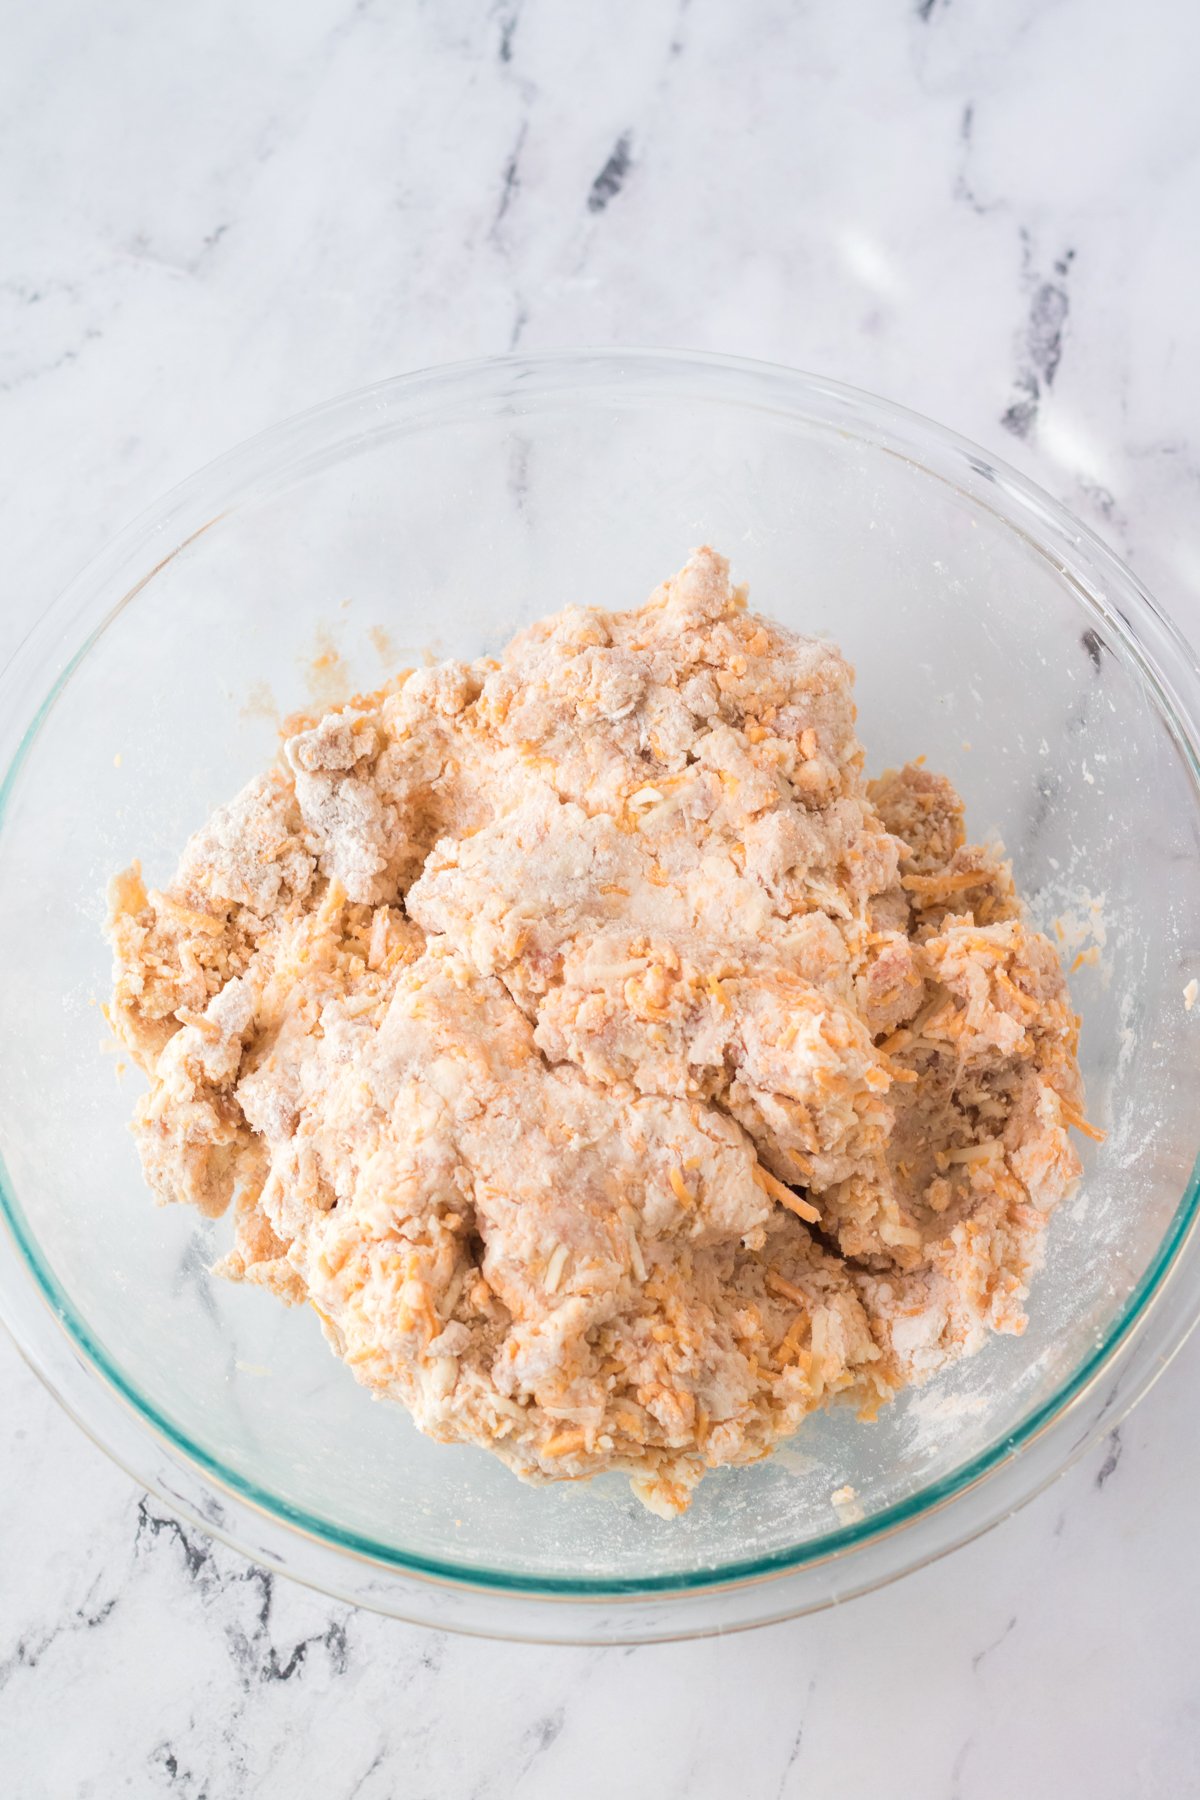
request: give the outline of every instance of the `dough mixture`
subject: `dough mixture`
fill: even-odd
[[[155,1196],[234,1216],[235,1242],[218,1271],[313,1308],[333,1349],[374,1392],[401,1400],[431,1437],[486,1446],[529,1481],[576,1479],[619,1468],[655,1512],[677,1514],[706,1470],[758,1460],[831,1399],[865,1415],[996,1332],[1017,1332],[1047,1216],[1080,1174],[1068,1127],[1083,1129],[1076,1026],[1056,950],[1026,922],[1006,864],[964,840],[962,805],[948,781],[916,764],[866,781],[848,665],[837,650],[749,612],[724,559],[705,547],[637,611],[568,608],[517,635],[501,658],[422,669],[293,732],[280,760],[194,835],[169,886],[147,892],[136,865],[111,883],[112,1023],[150,1079],[133,1126]]]

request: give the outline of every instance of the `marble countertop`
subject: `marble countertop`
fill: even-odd
[[[88,555],[162,489],[246,434],[337,392],[411,367],[514,348],[639,342],[737,352],[817,370],[916,406],[1018,463],[1102,532],[1188,630],[1200,637],[1200,335],[1194,325],[1200,197],[1200,12],[1185,0],[864,0],[852,7],[769,0],[625,0],[568,8],[547,0],[453,0],[399,7],[377,0],[152,7],[139,0],[53,0],[10,16],[0,74],[0,658]],[[1122,1429],[1019,1516],[944,1562],[837,1612],[724,1641],[617,1651],[498,1647],[401,1626],[287,1586],[177,1524],[86,1441],[0,1340],[0,1772],[19,1800],[170,1794],[184,1800],[318,1793],[336,1800],[651,1795],[1007,1800],[1015,1791],[1100,1800],[1200,1794],[1200,1638],[1193,1494],[1200,1479],[1196,1340]]]

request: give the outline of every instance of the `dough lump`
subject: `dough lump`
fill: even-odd
[[[761,1459],[817,1406],[848,1401],[864,1415],[997,1332],[1018,1332],[1046,1218],[1080,1173],[1067,1128],[1083,1125],[1074,1018],[1056,950],[1027,924],[1004,862],[965,841],[961,803],[947,780],[913,764],[868,783],[855,731],[851,668],[836,649],[749,612],[722,556],[702,548],[638,610],[566,609],[518,634],[500,658],[431,667],[292,732],[281,758],[193,836],[169,885],[148,892],[136,865],[111,883],[112,1023],[150,1079],[133,1126],[154,1195],[234,1217],[234,1243],[219,1272],[312,1306],[333,1349],[374,1392],[401,1400],[431,1437],[486,1446],[526,1480],[576,1479],[620,1468],[654,1511],[677,1514],[706,1470]]]

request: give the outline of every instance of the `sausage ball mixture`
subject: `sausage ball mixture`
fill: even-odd
[[[868,782],[854,729],[853,672],[838,650],[751,613],[722,556],[703,548],[639,610],[566,609],[518,634],[500,658],[426,668],[293,731],[280,759],[193,836],[169,885],[148,891],[136,865],[111,883],[112,1023],[150,1079],[133,1126],[154,1195],[234,1217],[235,1240],[219,1272],[312,1307],[332,1348],[374,1392],[400,1400],[431,1437],[485,1446],[533,1482],[622,1470],[655,1512],[677,1514],[706,1470],[758,1460],[832,1399],[865,1415],[997,1332],[1017,1332],[1047,1216],[1080,1174],[1068,1127],[1083,1128],[1076,1027],[1056,949],[1027,923],[1004,862],[964,841],[963,808],[950,782],[914,763]]]

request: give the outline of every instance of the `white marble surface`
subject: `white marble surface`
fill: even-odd
[[[0,72],[0,656],[88,554],[164,487],[248,432],[343,389],[410,367],[513,347],[640,342],[743,352],[818,370],[909,402],[1018,462],[1102,530],[1188,628],[1200,636],[1200,336],[1194,322],[1200,210],[1200,12],[1183,0],[863,0],[835,7],[771,0],[609,0],[605,3],[313,0],[156,7],[147,0],[12,2]],[[81,1436],[0,1343],[0,1779],[19,1800],[84,1796],[543,1796],[919,1796],[924,1800],[1200,1795],[1200,1618],[1193,1493],[1200,1474],[1193,1343],[1123,1430],[1015,1520],[945,1562],[840,1612],[727,1641],[619,1652],[509,1648],[444,1638],[323,1603],[179,1529]]]

